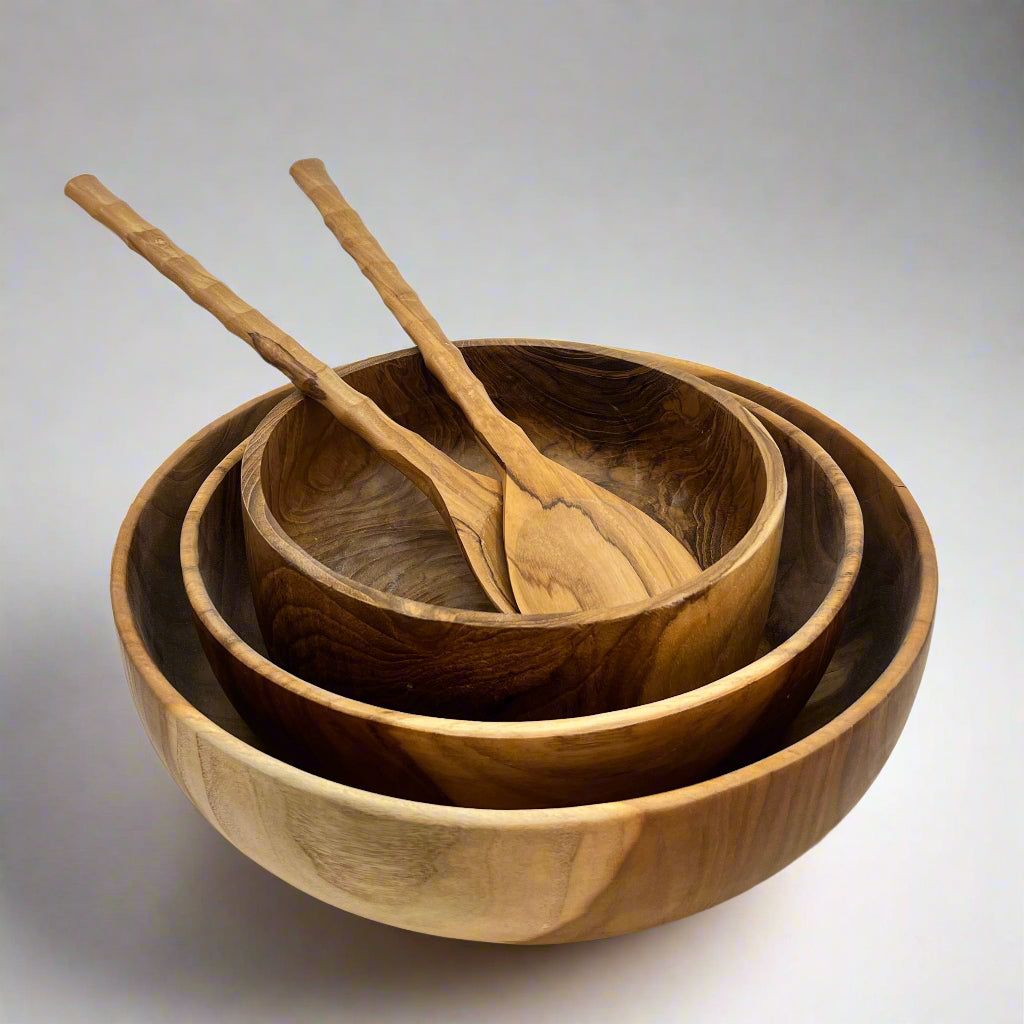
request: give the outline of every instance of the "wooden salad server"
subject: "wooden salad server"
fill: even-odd
[[[522,429],[500,412],[455,345],[447,337],[335,185],[320,159],[305,159],[292,165],[291,175],[321,213],[327,226],[368,278],[422,354],[428,368],[463,411],[477,436],[502,470],[504,547],[512,588],[521,612],[564,612],[611,607],[643,600],[677,588],[702,571],[694,557],[673,535],[633,505],[541,454]]]
[[[65,194],[109,229],[266,360],[290,378],[300,392],[325,406],[331,413],[426,493],[442,516],[489,599],[499,611],[517,612],[508,577],[502,539],[502,491],[499,482],[465,468],[416,434],[391,420],[377,405],[349,385],[329,367],[239,297],[105,187],[93,175],[79,175],[65,185]]]

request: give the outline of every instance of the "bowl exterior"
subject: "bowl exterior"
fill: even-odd
[[[771,534],[722,584],[736,594],[724,610],[701,597],[622,618],[563,625],[522,623],[511,629],[503,621],[484,625],[422,617],[379,605],[338,586],[328,572],[298,566],[267,540],[266,529],[247,515],[244,525],[250,572],[260,628],[274,661],[301,678],[316,680],[325,688],[360,701],[409,713],[451,718],[522,721],[586,716],[647,703],[692,690],[741,668],[755,657],[772,599],[783,524],[781,514],[772,525]]]
[[[148,548],[136,535],[141,511],[158,499],[180,517],[197,488],[190,481],[195,472],[207,472],[250,431],[254,403],[206,430],[169,460],[143,490],[124,523],[115,552],[111,594],[130,687],[146,731],[172,776],[205,818],[245,854],[291,884],[331,904],[380,922],[439,935],[498,942],[541,943],[592,939],[646,928],[699,911],[743,891],[779,870],[821,839],[859,800],[886,761],[908,717],[924,667],[934,614],[937,575],[930,537],[916,504],[889,469],[856,439],[806,406],[744,380],[704,368],[709,377],[778,410],[824,444],[849,477],[864,506],[868,537],[884,528],[905,551],[894,581],[906,595],[895,654],[852,704],[779,752],[708,782],[636,800],[556,810],[491,810],[440,807],[370,794],[318,778],[269,756],[204,716],[179,693],[160,670],[135,618]]]
[[[147,732],[172,777],[203,816],[240,851],[288,883],[340,909],[398,927],[447,937],[502,943],[555,943],[588,940],[636,931],[693,914],[732,897],[776,873],[816,843],[847,814],[871,784],[897,741],[916,694],[927,652],[925,646],[885,700],[847,728],[828,729],[807,751],[801,744],[775,765],[756,764],[722,779],[655,798],[576,809],[563,820],[554,812],[454,810],[445,818],[423,803],[391,808],[297,770],[281,774],[249,765],[249,754],[231,748],[180,707],[170,707],[158,700],[126,650],[128,679]]]

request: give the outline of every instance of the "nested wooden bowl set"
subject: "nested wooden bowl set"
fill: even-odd
[[[400,927],[450,937],[508,943],[572,942],[635,931],[697,912],[755,885],[798,857],[840,821],[872,783],[901,734],[923,671],[935,608],[938,572],[928,528],[911,496],[883,461],[839,425],[793,398],[724,371],[662,356],[560,341],[506,338],[449,343],[315,161],[302,161],[292,174],[419,347],[331,370],[246,304],[92,179],[72,179],[67,193],[294,381],[227,414],[192,437],[157,470],[128,511],[114,551],[111,589],[115,621],[135,706],[165,766],[202,815],[241,851],[287,882],[339,908]]]

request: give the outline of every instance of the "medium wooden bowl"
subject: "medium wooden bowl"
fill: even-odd
[[[848,482],[831,458],[812,439],[780,417],[752,403],[748,405],[769,430],[783,457],[789,483],[777,582],[762,646],[770,652],[719,681],[671,698],[601,715],[532,722],[477,722],[429,717],[377,708],[305,682],[267,659],[257,624],[246,563],[239,471],[244,442],[223,460],[198,491],[183,525],[181,551],[185,586],[208,659],[233,704],[256,732],[279,744],[283,733],[307,754],[316,774],[368,790],[417,800],[489,808],[563,806],[642,796],[700,779],[748,736],[775,732],[789,724],[820,679],[832,655],[861,560],[863,527],[859,505]],[[464,593],[475,584],[467,566],[455,559],[435,585]],[[400,552],[405,562],[388,562],[389,573],[422,579],[419,548],[411,543]]]
[[[334,692],[389,709],[460,719],[551,719],[630,707],[684,692],[731,673],[755,657],[771,601],[784,517],[786,476],[781,456],[765,429],[732,398],[686,374],[654,367],[650,359],[567,343],[551,346],[492,340],[463,349],[466,359],[505,413],[522,426],[545,454],[637,505],[690,546],[705,571],[685,585],[648,600],[615,608],[554,615],[511,615],[494,612],[429,499],[321,407],[295,393],[273,410],[254,432],[242,461],[241,478],[250,574],[258,621],[272,659],[284,669]],[[475,470],[494,471],[459,410],[428,373],[419,352],[408,351],[364,361],[345,373],[346,380],[400,422]]]
[[[196,434],[155,472],[129,510],[114,549],[111,587],[114,616],[131,691],[143,725],[169,772],[200,812],[241,851],[287,882],[337,907],[396,926],[450,937],[516,943],[568,942],[634,931],[691,914],[742,892],[781,869],[820,840],[859,800],[885,763],[906,721],[924,669],[935,610],[937,575],[934,548],[917,504],[889,468],[858,439],[810,407],[747,380],[694,364],[676,364],[777,411],[821,443],[849,477],[865,516],[865,554],[839,647],[821,683],[783,738],[764,757],[706,782],[633,800],[560,809],[502,810],[448,807],[376,795],[317,777],[267,753],[228,703],[201,651],[181,577],[179,543],[182,520],[199,487],[224,456],[248,436],[285,389],[252,401]]]

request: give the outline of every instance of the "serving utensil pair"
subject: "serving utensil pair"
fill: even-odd
[[[338,190],[320,160],[302,160],[292,166],[292,175],[324,216],[325,222],[374,286],[420,350],[428,367],[466,415],[476,434],[500,469],[500,482],[467,469],[381,412],[379,407],[345,383],[324,363],[218,280],[92,176],[83,174],[68,181],[65,193],[279,370],[306,396],[315,399],[424,491],[442,516],[489,599],[500,612],[553,613],[626,605],[676,589],[702,572],[695,558],[670,532],[634,506],[540,453],[519,426],[502,415],[463,359]]]

